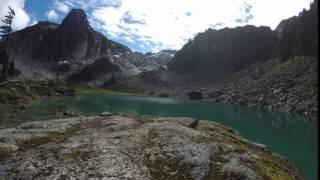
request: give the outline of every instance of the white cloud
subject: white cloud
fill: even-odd
[[[99,7],[109,6],[113,7],[117,7],[121,5],[121,0],[56,0],[56,6],[60,4],[62,4],[68,7],[79,8],[86,10]]]
[[[14,19],[13,20],[12,29],[15,30],[19,30],[33,23],[35,20],[30,17],[24,9],[24,6],[25,0],[0,0],[0,19],[4,19],[4,17],[8,12],[8,8],[9,6],[15,11],[16,15]],[[0,25],[2,25],[2,22],[0,22]]]
[[[185,39],[193,37],[195,33],[203,31],[216,22],[223,20],[233,27],[235,25],[234,20],[238,16],[239,12],[238,7],[242,5],[242,2],[235,3],[234,0],[228,2],[233,4],[233,6],[228,7],[231,13],[224,13],[219,4],[223,4],[219,1],[189,0],[177,0],[173,1],[169,0],[156,1],[148,0],[137,0],[133,2],[132,0],[123,0],[122,4],[119,8],[103,7],[95,9],[92,14],[95,18],[104,23],[103,27],[106,31],[116,33],[121,33],[128,36],[136,36],[141,42],[150,41],[158,45],[152,48],[153,52],[163,48],[168,49],[179,49],[185,43]],[[123,21],[123,16],[129,12],[133,22],[145,22],[145,24],[137,23],[130,23]]]
[[[55,10],[50,10],[46,12],[47,17],[49,21],[57,21],[59,17],[59,16],[56,12]]]
[[[132,43],[136,42],[131,38],[132,37],[126,36],[122,38],[126,39],[124,40],[131,43]]]
[[[302,11],[303,8],[308,9],[310,3],[314,1],[312,0],[266,0],[262,1],[260,1],[250,0],[246,1],[253,5],[252,12],[252,13],[254,17],[250,23],[256,25],[261,25],[270,26],[273,30],[281,21],[281,20],[289,18],[295,15],[298,15],[300,11]]]
[[[304,8],[308,8],[311,0],[214,0],[120,0],[56,0],[69,8],[84,8],[88,14],[91,24],[96,28],[105,32],[109,38],[125,41],[132,44],[134,40],[136,44],[143,43],[140,49],[145,47],[149,50],[156,51],[163,49],[180,49],[186,41],[193,38],[196,33],[201,32],[211,27],[217,29],[225,27],[234,27],[249,24],[260,26],[270,26],[273,30],[281,20],[285,19],[298,14]],[[61,12],[59,6],[56,6],[56,10]]]
[[[54,5],[59,12],[65,13],[69,12],[69,7],[65,4],[64,3],[59,1],[55,1],[54,4]]]

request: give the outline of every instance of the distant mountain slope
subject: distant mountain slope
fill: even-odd
[[[93,63],[86,66],[79,71],[69,76],[69,82],[76,84],[79,84],[93,86],[101,86],[106,83],[108,84],[111,79],[116,78],[127,78],[145,72],[150,71],[154,71],[160,69],[166,69],[166,64],[171,60],[174,55],[175,51],[161,51],[157,53],[149,53],[145,54],[134,52],[120,53],[112,56],[99,58]],[[114,71],[114,68],[109,67],[116,67],[117,71]]]
[[[177,51],[171,50],[162,50],[162,51],[155,53],[150,53],[143,54],[138,52],[121,54],[122,55],[118,56],[118,59],[126,60],[131,63],[135,65],[141,72],[146,71],[156,70],[162,67],[166,68],[167,64],[171,61],[174,56],[176,52]]]

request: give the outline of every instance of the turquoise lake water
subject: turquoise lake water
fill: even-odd
[[[105,111],[127,113],[142,115],[151,115],[177,117],[191,117],[197,119],[211,120],[233,128],[240,132],[242,136],[252,141],[264,144],[272,151],[285,157],[297,167],[307,180],[317,180],[317,175],[318,157],[317,153],[318,145],[318,137],[317,120],[312,120],[298,114],[280,113],[254,109],[241,106],[209,101],[195,101],[165,98],[137,96],[124,96],[100,94],[84,94],[76,98],[66,98],[51,102],[47,102],[43,104],[55,104],[61,106],[65,106],[67,109],[81,113],[85,115],[94,115]]]

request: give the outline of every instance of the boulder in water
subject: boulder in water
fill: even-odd
[[[203,99],[202,94],[202,92],[200,91],[190,91],[192,92],[188,92],[186,95],[190,98],[188,99],[195,100],[199,100]]]

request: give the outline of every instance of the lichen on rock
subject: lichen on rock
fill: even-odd
[[[52,179],[71,178],[88,179],[92,178],[97,179],[191,179],[199,180],[216,179],[303,179],[296,168],[280,156],[275,156],[263,146],[259,146],[243,138],[235,131],[216,123],[201,120],[196,128],[189,128],[188,124],[194,119],[173,117],[164,118],[154,117],[134,117],[117,114],[110,114],[106,116],[84,117],[76,117],[46,121],[30,122],[15,127],[0,130],[0,176],[9,179]]]

